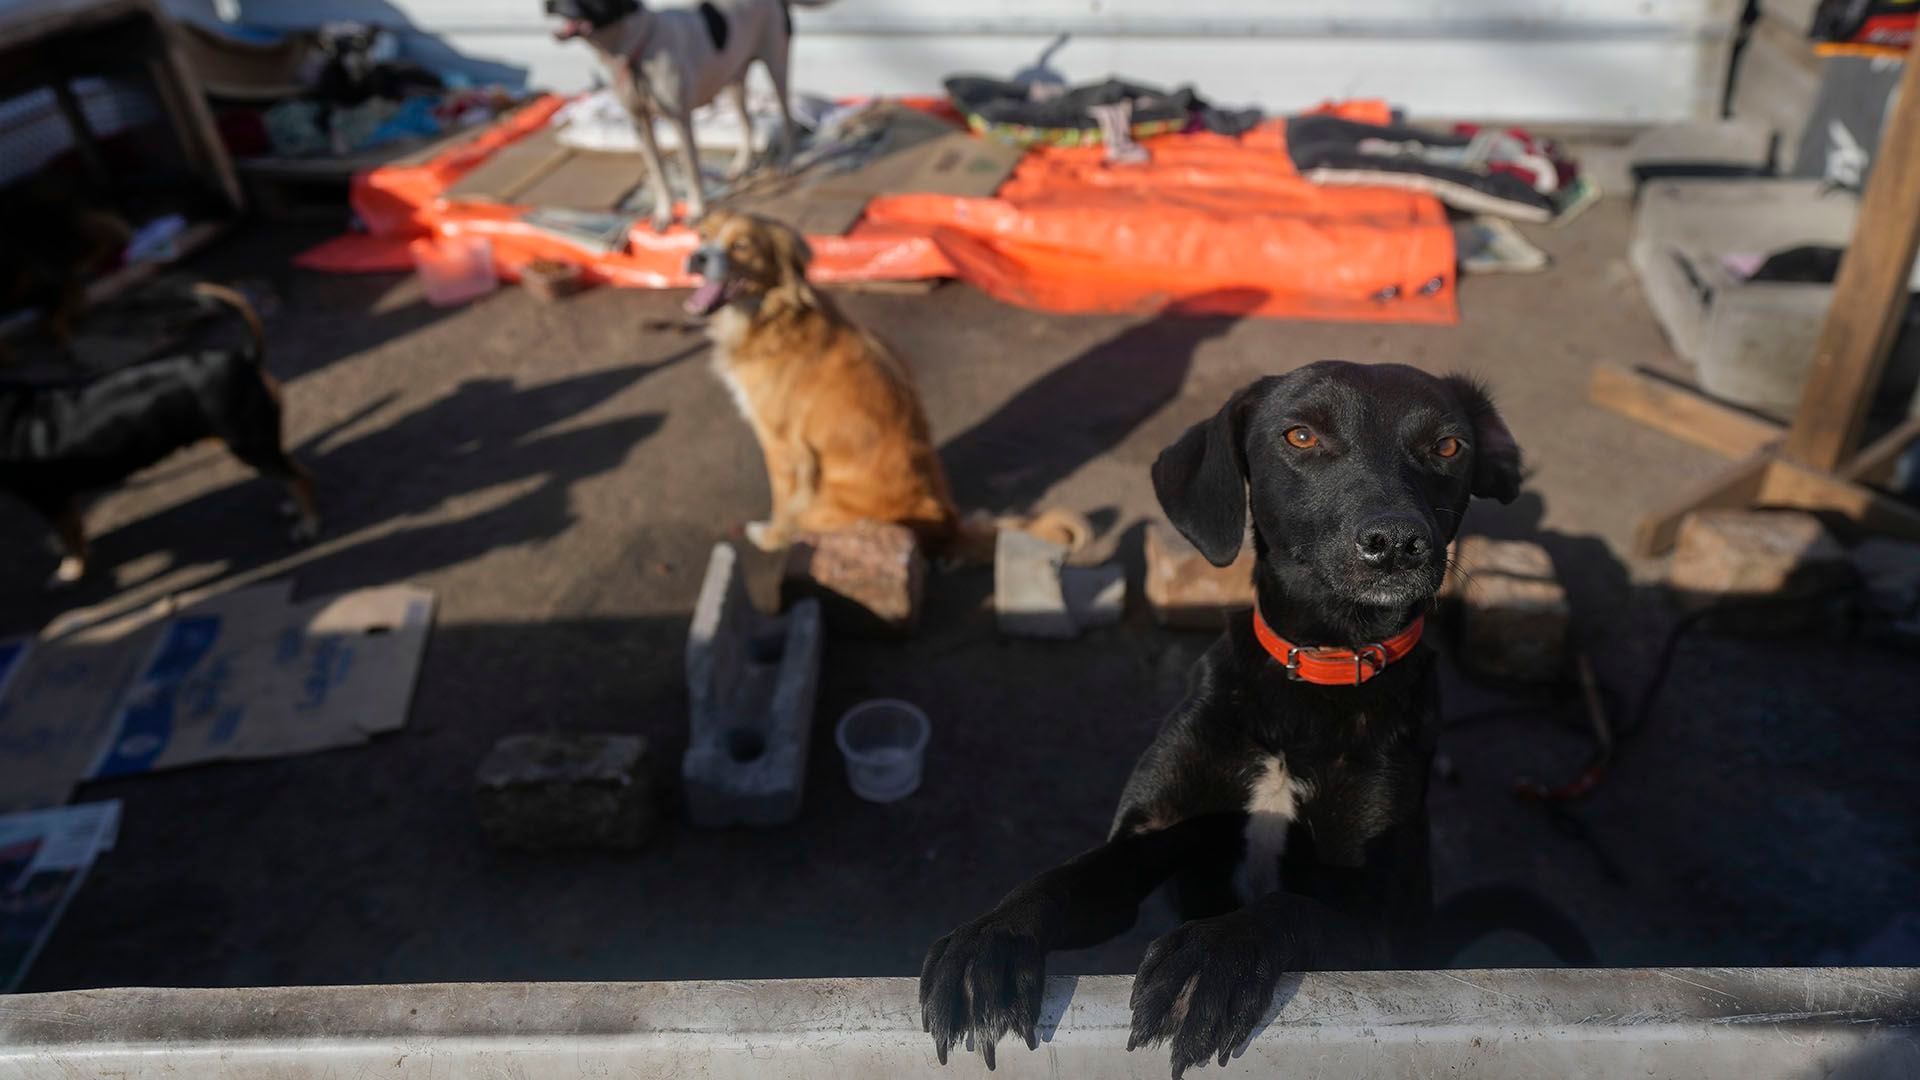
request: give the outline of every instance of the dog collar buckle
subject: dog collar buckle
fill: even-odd
[[[1267,652],[1281,664],[1290,680],[1325,685],[1358,686],[1377,676],[1392,663],[1410,653],[1419,640],[1424,628],[1424,618],[1418,618],[1405,630],[1386,641],[1364,644],[1353,649],[1330,646],[1300,646],[1281,638],[1267,623],[1256,605],[1253,617],[1255,635]]]
[[[1321,681],[1308,678],[1301,670],[1302,655],[1332,663],[1343,663],[1350,658],[1353,664],[1353,684],[1358,685],[1372,678],[1385,668],[1390,661],[1386,647],[1380,643],[1369,643],[1351,651],[1333,647],[1303,647],[1289,644],[1283,663],[1284,669],[1292,681]]]

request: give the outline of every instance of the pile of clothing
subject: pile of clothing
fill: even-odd
[[[1820,0],[1812,18],[1809,36],[1816,41],[1897,51],[1905,51],[1912,42],[1918,12],[1915,0]]]
[[[1397,123],[1366,123],[1324,113],[1308,113],[1287,120],[1285,145],[1296,169],[1305,178],[1321,184],[1394,187],[1429,192],[1454,209],[1532,222],[1544,222],[1576,211],[1596,195],[1574,161],[1555,143],[1516,128],[1499,129],[1462,123],[1443,133]]]
[[[1072,88],[1049,82],[1008,81],[984,76],[961,75],[948,78],[944,84],[952,104],[976,133],[1016,145],[1069,147],[1099,145],[1115,142],[1116,132],[1101,122],[1102,114],[1123,116],[1122,130],[1133,139],[1193,131],[1210,131],[1231,136],[1244,133],[1259,123],[1263,114],[1257,109],[1218,109],[1207,103],[1188,85],[1169,92],[1116,79]]]
[[[399,35],[383,27],[345,22],[320,26],[296,73],[298,94],[261,107],[229,107],[219,111],[220,130],[231,152],[240,158],[269,154],[285,157],[345,156],[411,138],[428,137],[491,120],[516,100],[504,88],[464,86],[458,77],[442,75],[403,57]]]

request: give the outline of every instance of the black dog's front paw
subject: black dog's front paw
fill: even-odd
[[[939,1061],[945,1065],[949,1049],[972,1035],[989,1069],[995,1067],[995,1042],[1009,1031],[1018,1033],[1032,1050],[1037,1047],[1036,1031],[1045,981],[1045,954],[1034,936],[988,916],[962,926],[930,946],[919,980],[924,1029],[933,1035]]]
[[[1233,1050],[1247,1041],[1269,1006],[1283,970],[1272,956],[1257,921],[1242,911],[1225,916],[1188,923],[1153,943],[1142,962],[1131,994],[1132,1022],[1127,1050],[1171,1040],[1172,1077],[1178,1080],[1186,1069],[1216,1055],[1224,1067]]]

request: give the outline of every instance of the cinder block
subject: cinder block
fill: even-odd
[[[488,842],[496,847],[525,850],[592,848],[631,849],[642,845],[655,828],[656,812],[644,738],[635,735],[559,734],[512,735],[498,742],[476,772],[476,810]]]
[[[819,602],[825,624],[833,632],[863,635],[905,635],[916,627],[920,613],[927,565],[912,531],[901,525],[863,522],[848,529],[822,533],[801,533],[790,546],[781,589],[783,607],[811,597]]]
[[[1855,573],[1847,555],[1814,514],[1796,511],[1709,510],[1692,513],[1682,523],[1668,571],[1668,586],[1684,606],[1696,608],[1717,602],[1738,601],[1739,607],[1714,621],[1717,629],[1758,633],[1785,633],[1810,628],[1843,596]]]
[[[1652,170],[1704,167],[1765,169],[1773,166],[1774,132],[1764,125],[1753,121],[1695,120],[1650,127],[1634,138],[1626,150],[1632,168]]]
[[[1066,567],[1068,548],[1013,530],[999,532],[995,552],[995,605],[998,628],[1007,635],[1066,640],[1077,636],[1084,630],[1117,622],[1124,612],[1125,588],[1124,568],[1115,563],[1094,567]]]
[[[1215,567],[1173,528],[1157,522],[1149,525],[1145,539],[1145,596],[1156,621],[1168,628],[1219,631],[1228,613],[1250,608],[1254,602],[1253,573],[1254,555],[1250,546],[1244,547],[1236,560],[1226,568]]]
[[[1076,637],[1080,630],[1068,610],[1060,579],[1068,549],[1014,530],[1002,530],[997,537],[995,553],[995,609],[999,631],[1014,636],[1065,639]]]
[[[1723,261],[1726,255],[1775,251],[1802,245],[1847,245],[1856,216],[1858,198],[1817,181],[1764,179],[1733,180],[1662,180],[1643,185],[1628,254],[1649,304],[1678,355],[1696,366],[1706,391],[1754,409],[1789,410],[1796,400],[1831,291],[1827,285],[1747,281],[1736,278]]]
[[[1080,631],[1117,624],[1124,615],[1126,590],[1125,569],[1118,562],[1088,567],[1066,566],[1061,569],[1061,589],[1069,615]]]
[[[799,601],[782,617],[763,616],[752,608],[738,564],[737,551],[723,543],[713,551],[691,625],[686,658],[691,711],[689,747],[681,764],[690,822],[701,827],[780,825],[800,811],[822,648],[820,604],[810,598]]]
[[[1459,660],[1468,667],[1494,677],[1532,682],[1556,681],[1566,671],[1566,654],[1572,611],[1547,551],[1536,543],[1469,536],[1458,540],[1453,562],[1464,572],[1454,575],[1449,597],[1458,604],[1460,625]]]
[[[1755,21],[1732,75],[1728,111],[1733,118],[1759,124],[1778,134],[1779,142],[1773,163],[1784,170],[1792,165],[1818,95],[1822,64],[1804,33],[1770,16]]]

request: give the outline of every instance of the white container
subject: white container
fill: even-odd
[[[930,736],[930,722],[925,713],[911,703],[894,699],[877,699],[860,704],[845,713],[836,726],[835,739],[845,759],[849,784],[858,797],[875,803],[890,803],[907,797],[920,787],[925,750]]]
[[[499,280],[493,263],[491,242],[486,238],[461,235],[419,238],[410,243],[409,251],[422,280],[426,298],[433,306],[453,306],[490,294],[498,288]]]

